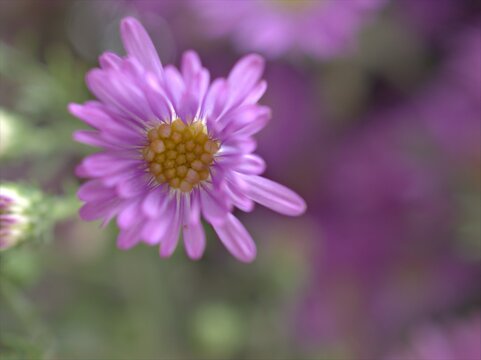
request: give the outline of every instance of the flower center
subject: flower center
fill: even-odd
[[[188,125],[178,118],[170,124],[163,123],[154,128],[150,129],[147,134],[147,144],[142,152],[143,158],[148,164],[148,170],[155,179],[160,184],[168,183],[171,188],[179,190],[183,192],[190,192],[193,188],[201,182],[209,178],[210,174],[209,170],[214,160],[214,156],[219,150],[219,142],[210,138],[204,125],[200,120]]]

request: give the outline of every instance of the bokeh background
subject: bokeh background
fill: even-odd
[[[102,1],[0,0],[0,154],[2,187],[11,184],[31,189],[41,198],[28,211],[37,228],[26,230],[21,243],[0,252],[0,359],[120,360],[124,359],[330,359],[481,360],[481,264],[481,7],[479,1],[459,0],[266,0]],[[307,199],[308,211],[301,218],[285,218],[261,208],[240,217],[259,245],[257,261],[248,265],[239,263],[226,252],[209,227],[206,255],[201,261],[191,262],[180,247],[171,259],[161,261],[155,249],[140,245],[126,253],[115,248],[116,226],[81,222],[77,212],[75,165],[92,149],[73,142],[71,133],[83,125],[66,112],[67,102],[81,102],[91,98],[83,81],[87,69],[97,66],[97,58],[105,49],[123,53],[118,32],[119,20],[128,14],[139,18],[150,32],[164,64],[177,63],[184,49],[196,49],[214,77],[225,76],[237,59],[251,50],[267,56],[266,78],[270,87],[261,102],[273,108],[273,120],[258,137],[258,153],[268,161],[267,176],[291,187]]]

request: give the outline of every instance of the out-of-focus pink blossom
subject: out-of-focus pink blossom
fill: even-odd
[[[294,52],[304,53],[319,58],[328,58],[339,55],[355,48],[359,30],[384,4],[385,0],[260,0],[238,1],[210,0],[193,0],[192,3],[202,19],[200,29],[210,35],[216,37],[229,37],[236,46],[242,51],[257,51],[271,58],[277,57]]]
[[[442,325],[434,323],[422,326],[414,330],[409,339],[408,344],[399,350],[395,351],[386,357],[387,360],[481,360],[481,315],[478,313],[469,318],[463,320],[459,319],[448,324]]]
[[[474,292],[478,267],[466,263],[454,253],[451,238],[453,234],[452,201],[444,195],[449,191],[443,170],[428,158],[414,156],[425,147],[422,138],[412,139],[412,133],[422,133],[422,125],[405,119],[406,112],[400,111],[393,114],[384,113],[372,118],[366,127],[346,138],[333,153],[329,162],[323,169],[326,177],[319,185],[321,193],[318,203],[318,213],[321,232],[318,250],[313,251],[313,268],[312,277],[300,313],[300,336],[304,341],[334,347],[339,339],[357,356],[374,356],[391,337],[398,336],[401,328],[426,312],[441,311],[460,302],[464,295]]]

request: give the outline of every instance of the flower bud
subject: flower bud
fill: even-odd
[[[20,186],[15,184],[7,183],[0,185],[0,251],[8,249],[28,239],[36,237],[42,233],[40,224],[43,217],[43,195],[37,190]]]

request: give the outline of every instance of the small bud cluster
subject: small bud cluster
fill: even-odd
[[[47,222],[43,214],[44,208],[42,201],[43,195],[36,190],[24,188],[15,184],[0,184],[0,251],[8,249],[26,240],[31,237],[37,237],[39,229],[44,228],[39,224]]]

